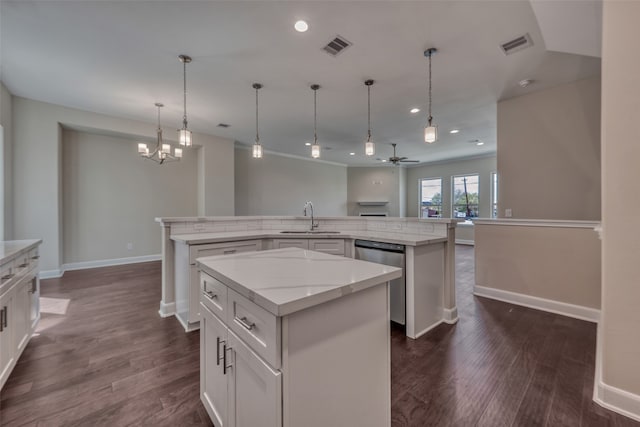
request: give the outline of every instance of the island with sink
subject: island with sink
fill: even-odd
[[[173,217],[155,219],[160,223],[162,231],[162,299],[159,312],[162,317],[175,315],[187,332],[200,328],[201,309],[197,259],[215,255],[226,255],[274,249],[295,248],[352,258],[356,255],[354,244],[357,239],[401,245],[405,248],[404,272],[406,291],[406,335],[411,338],[416,338],[443,322],[454,323],[458,320],[455,299],[455,219],[434,219],[362,217],[320,217],[312,220],[308,217]]]
[[[284,426],[372,426],[387,427],[391,425],[390,317],[388,283],[403,274],[399,268],[295,248],[287,248],[198,258],[201,321],[200,342],[200,397],[213,423],[218,426],[239,425],[273,427]]]

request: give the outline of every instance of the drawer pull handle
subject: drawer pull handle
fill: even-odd
[[[8,307],[6,306],[4,306],[3,315],[4,315],[4,319],[3,324],[4,328],[7,328]]]
[[[219,298],[218,297],[218,295],[213,293],[212,291],[205,291],[205,295],[211,300]]]
[[[12,273],[9,274],[5,275],[0,278],[2,280],[8,280],[14,277],[16,275]]]
[[[217,341],[216,356],[217,360],[216,362],[218,366],[220,365],[220,361],[224,359],[224,355],[222,358],[220,355],[220,343],[225,344],[225,341],[220,339],[220,337],[216,337]]]
[[[30,264],[26,263],[22,263],[24,264],[21,264],[17,267],[21,268],[24,268],[28,266]]]
[[[235,315],[235,320],[242,326],[246,329],[250,331],[255,327],[255,323],[248,323],[248,321],[246,317],[239,318],[236,316]]]
[[[40,256],[38,255],[34,255],[36,256],[32,256],[31,259],[36,260],[40,258]]]
[[[227,348],[226,342],[223,346],[223,375],[226,375],[227,373],[227,369],[232,367],[232,363],[227,364],[227,359],[226,354],[227,356],[227,351],[231,351],[233,349],[231,348]]]
[[[229,250],[224,250],[223,254],[227,255],[228,254],[232,254],[236,253],[236,249],[233,249]]]
[[[4,329],[2,320],[4,315],[4,309],[0,309],[0,331],[1,333]]]

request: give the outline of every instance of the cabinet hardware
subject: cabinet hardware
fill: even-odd
[[[223,254],[232,254],[236,253],[236,249],[233,249],[229,250],[224,250]]]
[[[24,268],[28,266],[29,264],[25,262],[25,263],[19,265],[18,267],[20,268]]]
[[[0,278],[2,280],[8,280],[14,277],[16,275],[12,273],[9,274],[5,275]]]
[[[40,256],[38,255],[34,255],[36,256],[32,256],[31,259],[36,260],[40,258]]]
[[[248,321],[246,317],[238,318],[240,317],[235,316],[235,320],[242,326],[246,329],[250,331],[255,327],[255,323],[248,323]]]
[[[2,309],[0,309],[0,331],[1,333],[4,329],[2,319],[4,314],[4,310]]]
[[[4,306],[3,315],[4,319],[3,324],[4,324],[4,328],[8,327],[7,326],[8,308],[7,306]]]
[[[29,289],[29,293],[36,293],[37,291],[37,280],[35,276],[32,280],[32,285],[30,291]]]
[[[220,357],[220,343],[225,344],[225,341],[220,339],[220,337],[217,337],[216,356],[217,360],[216,363],[219,367],[220,363],[220,361],[224,359]]]
[[[216,294],[211,291],[205,291],[205,294],[208,298],[213,300],[218,298],[217,294]]]
[[[231,348],[227,348],[226,343],[223,346],[223,375],[226,375],[227,373],[227,369],[232,367],[234,365],[231,363],[227,365],[227,356],[226,358],[227,351],[231,351],[233,349]]]

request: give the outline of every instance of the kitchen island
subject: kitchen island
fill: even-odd
[[[187,332],[199,328],[200,316],[198,270],[195,259],[199,257],[291,247],[295,247],[348,257],[355,257],[354,244],[356,239],[405,245],[406,313],[406,336],[415,339],[442,323],[455,323],[457,319],[455,292],[455,234],[456,220],[448,219],[339,217],[316,217],[318,226],[311,232],[309,218],[301,217],[212,217],[208,218],[156,218],[162,227],[162,299],[159,312],[161,316],[176,316]]]
[[[201,399],[215,425],[224,426],[390,426],[390,326],[388,281],[400,277],[402,269],[298,248],[281,249],[200,258],[196,261],[200,270],[201,308]]]

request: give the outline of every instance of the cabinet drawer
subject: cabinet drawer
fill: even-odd
[[[277,369],[281,366],[281,337],[280,318],[275,316],[243,296],[231,289],[228,289],[228,305],[227,326],[233,331],[258,354],[262,357],[272,366]]]
[[[11,281],[12,284],[16,278],[16,273],[14,265],[16,263],[12,260],[0,266],[0,286],[8,285]]]
[[[190,245],[189,250],[190,251],[189,258],[190,265],[195,265],[195,261],[197,258],[209,256],[232,254],[244,252],[257,251],[261,249],[261,240],[251,240],[246,241],[198,245]]]
[[[201,302],[214,314],[224,321],[226,321],[227,303],[227,287],[216,279],[201,271],[200,276],[200,280]]]
[[[308,239],[273,239],[273,249],[291,248],[291,247],[303,249],[309,249],[308,243]]]
[[[309,249],[315,251],[336,255],[344,256],[345,252],[345,245],[343,239],[309,239]]]

